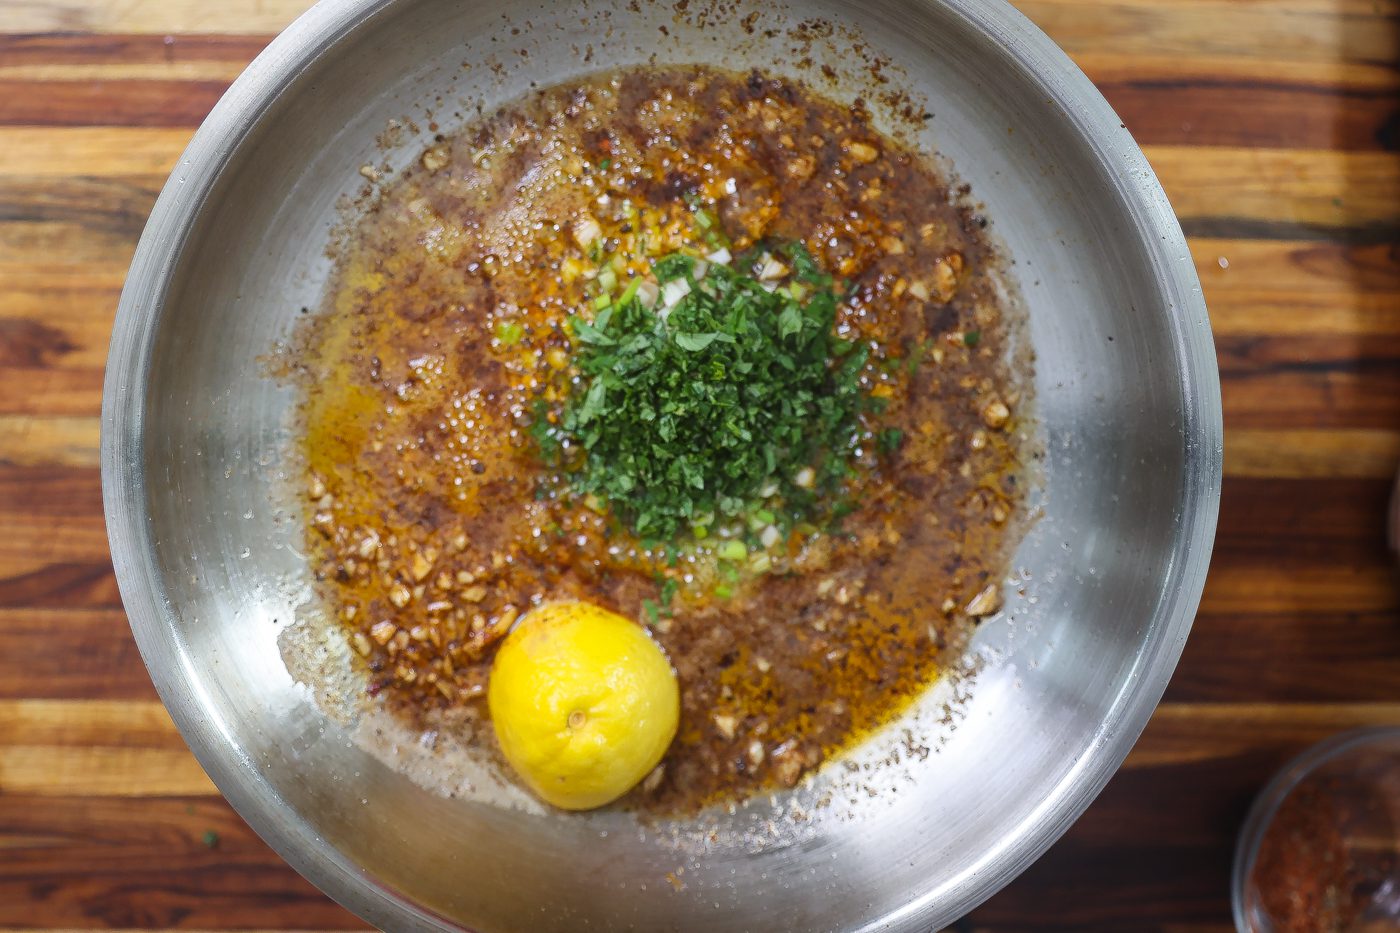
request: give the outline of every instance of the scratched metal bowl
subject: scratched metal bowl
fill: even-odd
[[[1121,764],[1162,694],[1198,608],[1215,526],[1221,471],[1221,411],[1211,332],[1191,258],[1171,208],[1137,145],[1090,83],[1045,36],[1001,0],[800,0],[754,7],[758,29],[742,28],[743,10],[704,18],[701,0],[680,16],[668,5],[501,0],[326,0],[297,21],[247,69],[197,133],[158,200],[133,261],[115,325],[104,395],[103,486],[115,568],[134,632],[155,684],[195,755],[240,814],[296,869],[363,918],[387,930],[930,930],[955,919],[1010,881],[1064,832]],[[610,65],[656,60],[791,70],[805,54],[846,74],[858,56],[840,43],[796,51],[782,29],[810,16],[857,29],[897,86],[926,101],[933,117],[916,141],[941,154],[984,204],[1025,300],[1043,439],[1043,513],[1014,556],[1023,591],[978,631],[972,650],[987,660],[952,726],[907,722],[915,739],[892,777],[835,764],[799,793],[832,798],[796,821],[782,799],[673,825],[643,826],[626,813],[524,813],[428,790],[368,752],[289,675],[276,642],[285,625],[312,612],[296,514],[275,504],[289,466],[291,388],[267,377],[262,356],[291,332],[302,306],[317,306],[330,268],[325,252],[343,200],[363,187],[362,165],[400,167],[416,156],[433,119],[446,131],[525,91]],[[849,791],[868,776],[881,792]],[[377,142],[392,119],[402,128]]]

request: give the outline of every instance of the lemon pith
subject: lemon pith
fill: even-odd
[[[657,765],[675,734],[679,717],[679,687],[668,659],[642,626],[624,617],[586,602],[560,602],[544,605],[528,613],[503,642],[493,663],[488,688],[488,706],[498,742],[508,762],[539,797],[562,809],[581,810],[601,806],[621,797]]]

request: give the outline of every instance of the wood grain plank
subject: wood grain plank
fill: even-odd
[[[1259,240],[1237,240],[1196,237],[1190,240],[1192,254],[1208,295],[1227,294],[1238,290],[1255,294],[1270,286],[1281,291],[1317,293],[1336,299],[1353,292],[1389,297],[1400,295],[1400,252],[1394,244],[1354,245],[1323,241],[1286,242]],[[1400,306],[1390,308],[1392,317],[1400,319]],[[1260,332],[1274,333],[1273,327],[1261,327]]]
[[[58,416],[36,417],[25,414],[20,415],[0,414],[0,466],[29,467],[49,466],[66,467],[100,467],[100,419],[89,416]]]
[[[1122,55],[1173,55],[1185,58],[1268,58],[1307,62],[1355,62],[1381,64],[1394,61],[1400,52],[1400,40],[1388,23],[1397,15],[1394,0],[1293,0],[1277,3],[1230,2],[1226,0],[1104,0],[1017,0],[1016,6],[1072,54],[1110,52]]]
[[[0,220],[0,254],[14,261],[36,262],[61,257],[72,264],[103,263],[130,263],[139,233],[114,231],[87,227],[81,221],[59,222],[33,220],[20,222]]]
[[[1393,612],[1354,613],[1340,612],[1335,614],[1286,612],[1274,614],[1202,614],[1196,619],[1182,658],[1165,695],[1168,702],[1247,702],[1270,703],[1305,702],[1362,703],[1394,692],[1394,685],[1400,682],[1400,618]]]
[[[11,263],[0,263],[0,416],[13,415],[92,417],[100,410],[102,380],[111,328],[124,273],[120,270],[90,270],[56,263],[24,270]],[[0,435],[0,448],[5,446],[8,440]]]
[[[120,609],[122,605],[110,558],[105,555],[101,559],[73,560],[31,563],[21,567],[5,567],[4,558],[0,556],[0,608]]]
[[[1400,316],[1395,313],[1400,294],[1374,294],[1361,291],[1309,292],[1264,288],[1257,291],[1238,289],[1220,292],[1207,283],[1205,289],[1212,328],[1217,336],[1238,336],[1266,333],[1285,335],[1323,334],[1367,336],[1400,334]]]
[[[1387,559],[1383,517],[1390,493],[1391,477],[1352,479],[1330,476],[1319,478],[1289,479],[1227,477],[1222,485],[1219,529],[1216,539],[1216,552],[1221,564],[1243,564],[1269,554],[1324,564],[1331,562],[1353,565],[1374,564],[1384,566]]]
[[[1359,567],[1318,565],[1314,562],[1272,560],[1262,555],[1256,564],[1239,565],[1217,560],[1208,578],[1201,604],[1201,612],[1209,614],[1304,614],[1324,610],[1343,613],[1400,613],[1400,590],[1393,567],[1382,565]]]
[[[1287,748],[1310,744],[1341,731],[1358,727],[1400,725],[1400,703],[1392,702],[1317,704],[1289,703],[1162,703],[1123,766],[1129,769],[1184,764],[1237,756],[1270,747]]]
[[[1326,620],[1353,614],[1400,614],[1400,573],[1385,546],[1383,515],[1393,473],[1372,479],[1342,479],[1332,474],[1312,479],[1228,478],[1222,488],[1220,524],[1201,608],[1201,616],[1290,616],[1307,625],[1316,614]]]
[[[0,700],[0,748],[19,746],[66,748],[118,747],[186,751],[186,746],[165,708],[159,700],[65,699],[26,699]]]
[[[1164,55],[1153,49],[1136,54],[1097,50],[1073,55],[1076,62],[1095,83],[1140,143],[1157,144],[1356,150],[1395,150],[1397,131],[1395,97],[1400,91],[1400,75],[1386,63],[1351,62],[1330,58],[1315,60],[1246,56]]]
[[[318,892],[262,843],[221,798],[112,798],[0,795],[0,925],[23,928],[122,929],[301,930],[364,929],[362,924]],[[212,847],[204,839],[213,832]]]
[[[1198,616],[1167,694],[1168,701],[1318,702],[1361,701],[1390,696],[1400,679],[1400,615],[1392,611],[1355,612],[1318,605],[1295,605],[1279,612],[1203,612]],[[1232,568],[1241,570],[1280,561],[1290,565],[1371,567],[1384,574],[1390,565],[1383,520],[1391,492],[1390,479],[1354,480],[1327,478],[1295,480],[1227,478],[1222,489],[1220,523],[1213,563],[1213,574]]]
[[[100,512],[87,516],[74,516],[59,524],[41,514],[19,514],[7,509],[0,509],[0,520],[6,523],[6,540],[0,542],[0,577],[22,576],[38,569],[75,564],[98,565],[108,562],[106,535]]]
[[[1272,49],[1260,48],[1248,56],[1177,55],[1155,50],[1130,52],[1110,47],[1095,47],[1090,50],[1071,52],[1074,62],[1097,84],[1107,85],[1138,82],[1155,83],[1171,80],[1271,85],[1280,87],[1319,88],[1344,92],[1400,89],[1400,75],[1388,61],[1349,60],[1334,56],[1313,60],[1302,60],[1285,56],[1268,57]],[[1377,22],[1377,28],[1385,28],[1382,16]]]
[[[115,80],[99,77],[66,80],[11,77],[0,73],[0,123],[21,125],[76,126],[115,124],[131,126],[194,127],[200,123],[227,89],[229,81],[222,79],[165,79],[131,78]]]
[[[0,369],[0,415],[19,414],[41,416],[84,417],[100,410],[103,378],[103,369],[96,367],[79,369],[59,368],[38,369],[6,367]]]
[[[0,175],[0,253],[8,263],[49,264],[58,259],[68,263],[94,263],[104,265],[127,265],[154,200],[165,179],[163,175],[84,176],[60,177]]]
[[[0,176],[0,220],[7,224],[66,224],[77,223],[96,230],[130,238],[138,236],[144,226],[151,207],[165,180],[164,175],[66,176],[62,177],[11,175]],[[8,261],[17,261],[17,257],[9,256]]]
[[[216,794],[215,788],[193,758],[160,701],[26,699],[0,702],[0,792],[44,796],[74,795],[132,797]]]
[[[187,749],[152,749],[118,746],[61,747],[46,745],[8,745],[0,759],[0,795],[16,794],[38,796],[136,797],[213,794],[218,792]]]
[[[197,60],[158,62],[98,61],[63,63],[46,62],[31,64],[20,64],[6,57],[0,39],[0,81],[20,82],[37,87],[47,82],[101,82],[107,85],[107,93],[114,96],[122,94],[126,88],[120,82],[134,81],[195,82],[218,82],[227,86],[245,69],[247,61]],[[121,122],[114,119],[98,125],[107,126]]]
[[[58,523],[74,520],[102,520],[102,474],[93,468],[28,468],[24,466],[0,466],[0,520],[5,523],[26,517]]]
[[[1143,149],[1161,181],[1188,235],[1242,238],[1345,239],[1352,242],[1393,242],[1400,227],[1394,206],[1400,202],[1400,159],[1389,153],[1318,150],[1283,150],[1228,147],[1147,146]]]
[[[28,268],[0,261],[0,415],[93,416],[100,410],[102,381],[111,327],[124,275],[124,269],[49,263]],[[0,138],[0,160],[4,151],[4,141]]]
[[[1225,445],[1224,466],[1226,475],[1238,477],[1276,478],[1385,478],[1393,476],[1400,461],[1400,429],[1308,430],[1257,428],[1229,430]]]
[[[192,129],[102,126],[98,127],[0,127],[0,177],[21,179],[28,187],[41,188],[50,180],[77,177],[163,177],[169,173],[192,135]],[[41,269],[53,261],[41,261],[29,265]]]
[[[73,587],[73,598],[83,601],[98,597],[110,601],[114,595],[108,584],[110,565],[101,501],[100,478],[96,469],[0,466],[0,527],[6,531],[0,538],[0,606],[42,605],[65,587]]]
[[[99,470],[91,468],[58,469],[0,466],[0,524],[9,524],[21,516],[61,524],[102,519],[101,480]]]
[[[176,34],[162,30],[152,34],[109,34],[75,31],[31,33],[15,32],[0,34],[0,62],[6,68],[52,67],[106,65],[126,66],[155,65],[165,67],[177,67],[187,64],[219,64],[240,68],[253,59],[273,37],[272,32],[262,35],[235,35],[200,33]]]
[[[195,0],[173,0],[126,2],[122,0],[85,0],[69,3],[58,0],[14,0],[7,6],[5,31],[16,34],[78,33],[179,35],[184,34],[211,34],[232,36],[275,35],[311,5],[307,0],[236,0],[223,4],[204,5]]]
[[[1313,743],[1352,728],[1395,725],[1400,711],[1395,703],[1304,704],[1298,703],[1235,704],[1164,703],[1152,718],[1129,759],[1133,763],[1119,772],[1102,798],[1103,806],[1094,805],[1074,831],[1082,841],[1103,844],[1128,838],[1156,842],[1168,847],[1206,843],[1228,848],[1251,800],[1279,767]],[[1144,800],[1159,800],[1164,806],[1142,806]]]
[[[64,609],[0,609],[0,639],[12,656],[26,659],[23,665],[13,665],[0,682],[0,699],[82,699],[86,701],[123,700],[156,700],[156,695],[129,628],[125,613],[118,609]]]
[[[1130,836],[1119,822],[1120,841],[1110,844],[1087,840],[1078,826],[1012,884],[950,929],[956,933],[1060,930],[1078,933],[1117,933],[1121,931],[1193,931],[1230,931],[1228,881],[1231,862],[1231,838],[1227,836],[1196,844],[1170,845],[1148,837]],[[1116,792],[1136,800],[1139,808],[1185,813],[1201,806],[1210,788],[1202,790],[1199,800],[1181,791],[1198,781],[1196,770],[1183,771],[1154,781],[1132,781],[1122,775],[1098,800],[1112,801]],[[1238,805],[1230,808],[1230,817],[1238,824]],[[1117,816],[1127,808],[1122,804],[1111,811]],[[1145,807],[1142,800],[1152,800],[1152,807]]]
[[[1400,333],[1400,253],[1389,243],[1362,246],[1333,242],[1236,240],[1195,237],[1189,241],[1217,336],[1330,334],[1365,336],[1393,336]]]
[[[1365,428],[1383,430],[1400,428],[1400,336],[1258,335],[1216,337],[1225,418],[1233,428]]]
[[[1258,147],[1332,149],[1342,151],[1383,151],[1393,148],[1396,142],[1394,88],[1355,90],[1233,80],[1177,77],[1100,83],[1098,87],[1140,144],[1230,147]]]
[[[112,314],[85,312],[64,321],[63,306],[57,302],[32,308],[13,316],[6,309],[20,309],[30,296],[10,294],[0,305],[0,367],[12,369],[47,370],[63,365],[100,368],[104,361],[104,347],[110,332]],[[105,292],[100,296],[103,300],[115,297]]]

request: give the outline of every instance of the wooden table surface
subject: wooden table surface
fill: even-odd
[[[1400,583],[1384,548],[1383,515],[1400,448],[1400,0],[1024,0],[1018,5],[1079,61],[1145,147],[1189,235],[1217,334],[1227,427],[1223,505],[1213,568],[1195,630],[1163,704],[1122,771],[1066,837],[1014,884],[957,926],[968,931],[1040,928],[1228,931],[1228,886],[1233,839],[1251,795],[1284,759],[1318,738],[1359,724],[1400,723]],[[109,561],[98,486],[98,410],[108,334],[124,274],[150,205],[191,132],[241,68],[303,8],[305,0],[0,0],[0,658],[0,928],[81,929],[331,930],[363,927],[283,864],[226,805],[184,747],[150,685],[126,625]]]

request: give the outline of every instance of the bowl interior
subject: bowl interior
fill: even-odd
[[[159,689],[202,762],[242,814],[299,869],[364,917],[389,929],[576,930],[588,928],[932,929],[952,919],[1013,877],[1075,818],[1126,754],[1170,675],[1200,594],[1218,494],[1220,413],[1208,324],[1181,234],[1138,148],[1080,74],[1018,15],[999,3],[817,0],[755,6],[751,32],[730,4],[646,4],[329,0],[281,36],[220,105],[179,165],[143,239],[119,315],[107,390],[105,476],[114,553],[133,625]],[[934,724],[929,704],[802,792],[674,826],[647,826],[620,812],[575,816],[502,808],[470,792],[438,793],[429,763],[410,775],[384,761],[411,748],[371,754],[353,727],[325,714],[288,673],[277,640],[286,626],[313,613],[295,513],[283,500],[293,390],[267,377],[262,357],[320,297],[330,268],[325,253],[340,201],[363,188],[360,166],[412,160],[436,123],[445,133],[525,91],[611,64],[695,61],[808,76],[799,59],[831,64],[854,89],[865,66],[845,26],[890,62],[884,73],[934,113],[917,142],[942,155],[983,204],[1025,300],[1044,444],[1042,513],[1015,557],[1020,593],[977,633],[975,649],[989,659],[953,725]],[[814,17],[843,28],[808,31],[805,48],[792,27]],[[376,141],[394,119],[399,140],[385,151]],[[322,661],[337,664],[345,649],[329,640]]]

